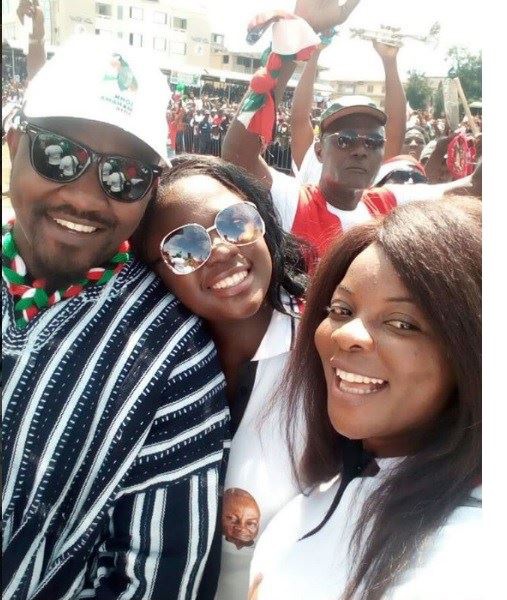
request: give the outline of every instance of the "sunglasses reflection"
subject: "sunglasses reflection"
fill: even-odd
[[[264,223],[256,208],[246,203],[240,203],[223,209],[216,215],[215,224],[207,229],[198,224],[187,224],[168,234],[161,242],[161,253],[165,262],[174,273],[183,275],[191,273],[201,266],[210,258],[213,247],[213,242],[210,232],[215,231],[221,241],[233,245],[240,246],[253,243],[264,235]]]
[[[25,129],[30,137],[32,164],[39,174],[48,179],[57,182],[70,182],[76,179],[94,162],[98,162],[99,181],[105,193],[112,198],[124,201],[136,201],[144,196],[153,179],[153,173],[158,167],[148,167],[136,160],[124,157],[113,157],[96,153],[63,136],[42,130],[35,126],[26,123]]]

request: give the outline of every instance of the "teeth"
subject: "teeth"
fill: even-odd
[[[369,394],[377,391],[378,388],[368,389],[360,389],[352,387],[347,386],[345,382],[341,380],[338,387],[341,390],[348,393],[359,395]]]
[[[59,224],[64,227],[71,230],[79,232],[87,233],[91,233],[97,230],[97,228],[81,224],[74,223],[70,221],[55,218],[54,220]]]
[[[364,376],[357,374],[346,372],[339,369],[335,369],[337,375],[341,380],[353,383],[375,384],[379,385],[385,383],[385,381],[381,379],[372,378]]]
[[[248,273],[247,271],[242,271],[231,276],[225,278],[219,281],[212,286],[213,289],[224,289],[232,287],[238,284],[242,281],[247,277]]]

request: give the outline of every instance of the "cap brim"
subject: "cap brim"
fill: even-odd
[[[361,105],[357,105],[355,106],[345,107],[327,117],[322,122],[321,120],[320,128],[323,133],[331,124],[338,120],[351,115],[359,114],[371,116],[380,122],[381,125],[385,125],[387,120],[387,115],[379,109],[373,107]]]

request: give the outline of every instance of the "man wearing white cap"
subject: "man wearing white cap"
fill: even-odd
[[[295,16],[279,11],[259,16],[252,24],[251,31],[274,20],[272,52],[263,70],[255,74],[246,97],[223,142],[222,157],[243,167],[256,176],[269,187],[284,228],[304,239],[314,248],[317,257],[321,257],[330,244],[340,233],[357,224],[370,220],[374,215],[387,213],[402,202],[420,199],[440,198],[442,193],[471,184],[469,179],[444,186],[401,185],[370,189],[384,156],[386,115],[367,98],[359,96],[344,96],[332,103],[321,116],[320,137],[314,146],[317,158],[323,165],[318,185],[303,185],[296,179],[268,167],[261,155],[263,147],[269,139],[271,124],[269,113],[274,113],[298,60],[308,60],[313,43],[316,47],[320,42],[314,32],[324,31],[344,22],[360,0],[349,0],[339,3],[334,0],[296,0]]]
[[[168,87],[152,56],[138,50],[80,37],[61,48],[30,82],[19,128],[10,130],[7,137],[12,163],[10,190],[16,220],[8,225],[2,241],[3,368],[3,598],[8,599],[54,600],[76,598],[195,598],[202,578],[218,577],[204,565],[212,563],[217,549],[212,545],[217,517],[218,491],[223,481],[223,456],[228,437],[224,382],[214,347],[200,320],[186,310],[153,274],[131,255],[128,241],[152,199],[166,155]],[[55,169],[46,150],[56,145],[73,164]],[[123,185],[107,185],[113,165]]]

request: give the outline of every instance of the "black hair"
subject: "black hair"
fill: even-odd
[[[165,170],[162,174],[155,201],[149,204],[140,226],[140,230],[146,228],[151,220],[155,218],[174,184],[182,179],[195,175],[203,175],[213,178],[245,200],[251,202],[255,205],[265,224],[265,239],[272,261],[272,275],[266,298],[273,309],[283,313],[287,313],[282,300],[282,290],[300,299],[305,295],[308,280],[303,252],[306,248],[305,242],[286,232],[282,228],[279,216],[275,208],[269,191],[255,178],[242,168],[213,156],[181,155],[172,160],[171,167]],[[142,259],[146,254],[143,241],[144,236],[136,236],[134,240],[135,250]]]
[[[324,307],[328,305],[337,286],[356,257],[373,243],[382,249],[407,288],[427,317],[449,357],[456,381],[447,406],[430,430],[425,431],[420,450],[403,460],[363,505],[351,546],[356,567],[343,597],[347,600],[380,600],[411,564],[424,542],[443,525],[454,510],[467,501],[471,491],[481,480],[481,205],[475,197],[426,202],[416,202],[397,208],[384,218],[352,228],[331,246],[321,262],[309,288],[307,302],[282,390],[287,401],[287,434],[290,456],[294,457],[300,444],[300,412],[302,406],[307,433],[302,460],[299,465],[293,464],[302,489],[328,480],[338,473],[347,477],[347,448],[352,442],[333,429],[327,411],[327,390],[322,364],[313,340],[316,329],[325,317]]]
[[[413,130],[417,131],[421,134],[423,138],[424,144],[426,144],[430,141],[428,133],[425,129],[417,125],[412,125],[412,126],[406,128],[405,137],[406,137],[409,132]]]

